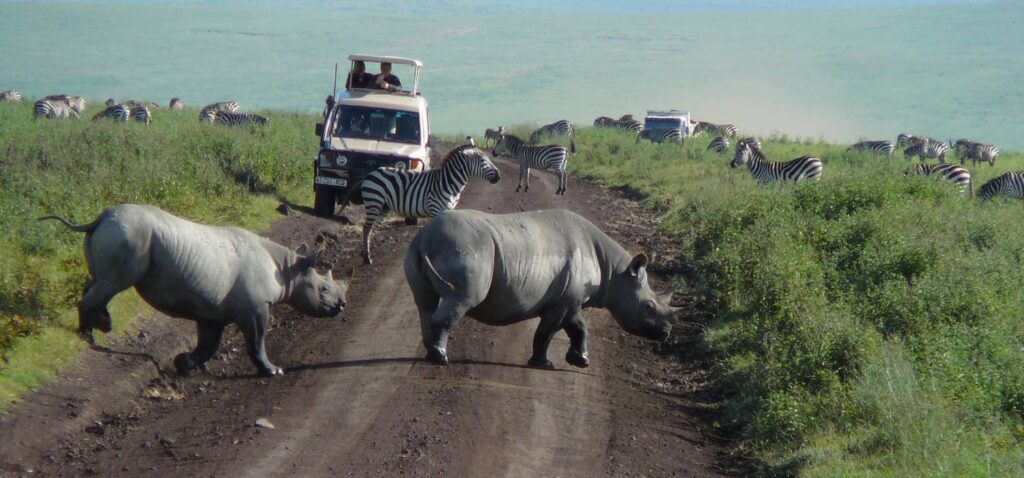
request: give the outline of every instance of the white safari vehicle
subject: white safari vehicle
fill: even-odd
[[[389,56],[349,55],[350,67],[346,75],[345,90],[336,96],[328,96],[323,122],[316,125],[315,133],[320,137],[320,151],[314,162],[314,209],[317,216],[329,217],[333,215],[338,200],[344,197],[350,187],[379,167],[392,167],[403,170],[424,171],[430,169],[430,151],[436,139],[430,134],[427,100],[420,95],[419,81],[423,64],[419,60]],[[388,89],[377,89],[372,81],[361,83],[354,73],[357,64],[365,65],[365,71],[372,77],[385,64],[390,64],[402,85]]]
[[[689,111],[673,110],[664,111],[648,110],[645,118],[643,131],[674,129],[680,129],[684,138],[693,135],[695,126],[691,119]]]

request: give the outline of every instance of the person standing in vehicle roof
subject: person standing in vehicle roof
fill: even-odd
[[[392,74],[392,64],[388,62],[382,62],[380,65],[381,72],[374,77],[374,87],[378,89],[383,89],[392,92],[400,90],[402,85],[398,77]]]
[[[346,89],[357,88],[371,88],[375,78],[374,76],[366,72],[365,62],[356,60],[345,85]]]

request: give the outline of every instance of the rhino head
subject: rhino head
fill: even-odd
[[[323,274],[317,271],[316,267],[322,255],[322,248],[307,256],[307,249],[304,243],[296,251],[298,258],[291,267],[291,277],[289,287],[291,291],[289,302],[295,309],[307,315],[317,317],[328,317],[335,316],[343,310],[346,304],[345,295],[348,287],[344,280],[335,280],[330,269]]]
[[[648,285],[646,269],[648,257],[642,253],[632,258],[625,270],[614,272],[610,280],[605,305],[620,327],[631,334],[662,341],[669,336],[674,318],[681,309],[667,306],[667,300],[660,301]]]

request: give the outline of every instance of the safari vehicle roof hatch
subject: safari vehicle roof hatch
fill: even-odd
[[[414,96],[419,95],[419,90],[418,86],[423,63],[419,60],[401,57],[372,55],[351,54],[348,58],[350,62],[360,61],[372,63],[388,63],[406,65],[413,67],[414,74],[412,86],[411,90],[404,90],[393,93],[396,94],[404,94]],[[353,69],[350,64],[350,71]]]

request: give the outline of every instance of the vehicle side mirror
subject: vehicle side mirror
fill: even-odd
[[[322,137],[324,130],[324,124],[322,123],[316,123],[315,128],[315,134],[318,136]]]
[[[428,137],[426,146],[432,148],[436,146],[437,142],[437,137],[432,134],[428,136]]]

